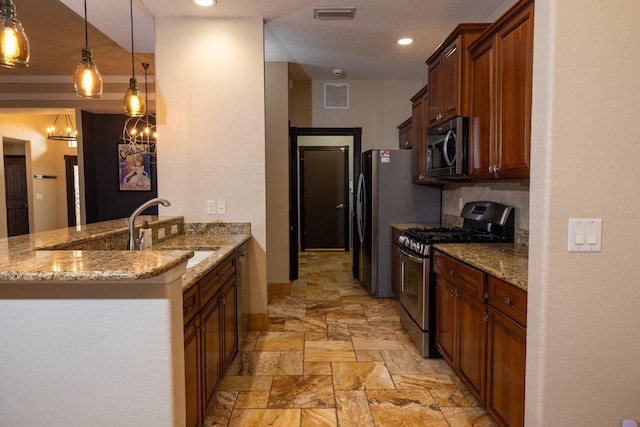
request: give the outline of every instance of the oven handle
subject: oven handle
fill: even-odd
[[[409,254],[402,250],[400,250],[400,253],[408,258],[413,261],[418,263],[423,264],[425,258],[419,257]]]

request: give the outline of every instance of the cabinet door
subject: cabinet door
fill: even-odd
[[[412,181],[415,183],[420,183],[426,177],[426,173],[423,172],[422,164],[424,155],[423,146],[423,142],[426,138],[423,123],[424,105],[422,95],[418,99],[414,99],[412,106]]]
[[[459,358],[458,373],[461,379],[482,405],[485,403],[486,381],[486,353],[487,331],[487,305],[477,300],[465,292],[460,292],[458,297],[459,311]]]
[[[237,351],[237,316],[236,307],[237,289],[235,280],[226,284],[226,287],[222,297],[222,302],[224,310],[223,316],[224,320],[224,336],[223,340],[224,344],[224,365],[225,369],[231,362]]]
[[[187,326],[184,331],[184,344],[186,401],[186,427],[196,427],[200,425],[200,407],[201,403],[200,382],[200,351],[198,319],[196,319]]]
[[[203,396],[203,409],[206,409],[210,400],[213,396],[216,387],[222,376],[221,345],[221,306],[219,298],[214,298],[203,310],[201,317],[202,327],[202,350],[204,391]]]
[[[440,121],[448,120],[456,116],[458,111],[458,106],[460,103],[460,96],[459,83],[461,67],[460,61],[461,57],[458,47],[457,39],[444,53],[441,61],[440,99],[440,112],[442,115]]]
[[[442,61],[440,57],[436,61],[429,65],[428,73],[429,93],[429,97],[427,106],[425,106],[427,115],[427,129],[431,128],[439,123],[441,110],[440,101],[441,81],[443,77]]]
[[[436,337],[435,336],[436,347],[445,360],[456,369],[457,363],[457,343],[456,339],[457,319],[457,308],[456,287],[439,275],[436,275]]]
[[[486,409],[499,424],[503,426],[515,427],[524,426],[524,421],[526,330],[493,308],[489,307],[488,335],[487,382]]]
[[[495,80],[494,76],[495,64],[495,57],[493,49],[493,37],[480,48],[471,53],[471,94],[469,140],[469,147],[470,175],[472,179],[492,179],[493,175],[489,168],[496,163],[493,148],[495,136],[495,114],[493,110],[495,103]]]
[[[530,153],[531,106],[532,80],[533,42],[533,4],[516,16],[497,34],[496,41],[497,86],[498,116],[497,128],[498,132],[497,144],[498,164],[498,178],[529,177]]]

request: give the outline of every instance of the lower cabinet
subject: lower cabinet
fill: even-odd
[[[432,258],[436,290],[436,347],[445,360],[449,363],[464,383],[496,422],[502,427],[518,427],[524,424],[525,363],[526,345],[526,314],[527,292],[438,251],[433,251]]]
[[[199,320],[194,320],[185,327],[184,332],[185,377],[186,399],[186,427],[196,427],[201,424],[200,413],[201,402],[200,381],[200,340],[198,339],[199,325]]]
[[[186,405],[186,427],[196,427],[202,425],[205,413],[227,369],[237,352],[238,347],[237,324],[237,287],[235,271],[235,254],[232,254],[183,294],[183,311],[185,322],[184,334]]]
[[[434,270],[436,274],[436,346],[440,353],[454,369],[465,384],[479,401],[484,404],[486,385],[486,347],[487,325],[487,308],[485,302],[486,277],[484,273],[457,260],[438,252],[434,252],[433,259]]]
[[[526,351],[526,313],[527,295],[524,291],[493,277],[489,277],[489,303],[487,376],[488,376],[486,409],[498,424],[502,426],[516,427],[524,425],[525,373]]]

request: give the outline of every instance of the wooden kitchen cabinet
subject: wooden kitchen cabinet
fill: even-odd
[[[201,423],[201,407],[202,403],[201,386],[201,376],[200,355],[201,351],[200,326],[200,319],[195,315],[199,312],[198,299],[198,286],[193,286],[183,294],[184,343],[185,383],[186,411],[186,427],[198,427]]]
[[[487,349],[487,386],[486,409],[498,424],[502,426],[517,427],[524,425],[525,375],[526,349],[526,314],[527,292],[499,279],[489,276],[489,311]]]
[[[470,128],[469,132],[470,174],[472,179],[522,178],[529,176],[530,162],[531,97],[532,89],[533,31],[534,0],[522,0],[511,8],[469,47],[470,57]]]
[[[425,131],[456,116],[467,116],[469,112],[469,62],[468,47],[490,24],[478,23],[480,24],[459,24],[454,30],[427,60],[428,70],[429,100],[425,107],[426,119],[426,127]]]
[[[424,121],[425,101],[428,100],[428,87],[425,86],[411,98],[412,106],[412,183],[421,184],[425,182],[427,178],[426,167],[426,130],[424,126]]]
[[[433,255],[433,269],[436,275],[436,346],[440,353],[454,369],[464,383],[481,403],[485,403],[486,380],[487,307],[485,303],[486,283],[486,274],[460,261],[434,250]]]
[[[412,149],[412,116],[397,126],[399,134],[399,149]]]
[[[201,426],[205,412],[238,348],[237,321],[237,301],[236,264],[235,252],[226,258],[183,294],[183,315],[185,327],[184,332],[186,402],[187,427]]]
[[[201,425],[201,407],[200,374],[201,370],[200,365],[200,350],[199,327],[199,321],[192,321],[184,330],[185,383],[186,411],[186,427],[196,427]]]

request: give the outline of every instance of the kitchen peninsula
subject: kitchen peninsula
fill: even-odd
[[[183,322],[183,292],[251,237],[249,223],[220,224],[185,224],[182,217],[140,216],[137,226],[147,219],[153,231],[154,251],[125,251],[128,236],[126,219],[110,221],[71,228],[0,239],[0,357],[3,361],[0,370],[1,425],[157,425],[164,426],[185,425],[185,396]],[[212,250],[211,254],[190,269],[185,268],[194,250]]]

